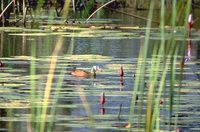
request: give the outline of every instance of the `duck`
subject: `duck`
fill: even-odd
[[[101,68],[98,66],[94,66],[92,67],[90,72],[88,71],[87,71],[80,69],[76,69],[76,67],[72,70],[70,74],[77,77],[96,77],[96,72],[101,71]]]

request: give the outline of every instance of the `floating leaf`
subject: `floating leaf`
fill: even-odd
[[[45,33],[12,33],[11,35],[11,33],[8,35],[19,36],[47,36],[49,34]]]

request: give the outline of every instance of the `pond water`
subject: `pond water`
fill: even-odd
[[[3,66],[0,71],[0,131],[16,131],[25,132],[31,129],[37,131],[41,120],[40,109],[47,81],[49,76],[47,76],[50,68],[51,57],[54,50],[61,40],[62,46],[58,53],[56,65],[52,83],[46,125],[53,121],[53,131],[95,131],[125,131],[129,128],[128,124],[131,102],[133,95],[136,69],[138,69],[137,64],[140,49],[144,48],[145,34],[145,28],[136,28],[131,30],[121,29],[110,30],[106,29],[78,28],[64,27],[65,29],[55,31],[49,30],[49,26],[39,30],[29,30],[21,28],[1,28],[0,31],[1,36],[0,55]],[[182,49],[186,46],[185,54],[188,59],[183,70],[183,79],[180,87],[179,81],[175,82],[173,111],[170,113],[170,86],[169,78],[167,78],[164,91],[162,98],[164,102],[160,107],[160,129],[168,131],[180,128],[186,131],[200,131],[200,117],[199,90],[200,86],[199,77],[199,72],[200,44],[198,35],[193,35],[190,48],[186,47],[187,43],[183,38],[182,29],[177,28],[177,33],[176,44]],[[145,88],[142,94],[139,89],[138,96],[138,100],[135,106],[135,113],[131,128],[132,131],[144,131],[148,89]],[[89,71],[93,65],[99,65],[103,70],[97,74],[96,78],[88,78],[74,77],[68,73],[75,67]],[[146,62],[147,68],[151,63],[152,55],[155,47],[160,45],[159,29],[153,28],[150,37]],[[179,49],[178,54],[176,74],[180,76],[180,69],[178,66],[182,53]],[[105,92],[105,104],[102,106],[99,101],[101,97],[101,92]],[[124,70],[124,75],[123,79],[120,78],[119,73],[120,65],[122,65]],[[50,113],[55,108],[55,114]],[[149,82],[146,80],[147,87]],[[147,70],[147,79],[148,77],[148,68]],[[56,97],[56,105],[54,102]],[[32,119],[33,115],[35,119]]]

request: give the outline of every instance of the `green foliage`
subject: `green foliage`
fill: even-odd
[[[81,17],[83,18],[86,18],[90,15],[91,11],[92,7],[93,9],[94,4],[94,0],[89,0],[86,5],[84,11],[83,9],[82,13]]]

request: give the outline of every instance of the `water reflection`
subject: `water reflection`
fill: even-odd
[[[124,80],[123,77],[120,77],[120,91],[124,90],[123,89],[124,84]]]
[[[106,100],[105,99],[105,93],[103,92],[101,93],[100,102],[101,107],[100,110],[100,114],[104,115],[105,113],[105,111],[104,104]]]
[[[187,59],[188,61],[191,60],[192,55],[191,51],[192,53],[192,45],[191,40],[188,40],[187,47]]]
[[[0,131],[4,130],[3,131],[5,130],[6,132],[6,126],[7,122],[5,121],[0,121]],[[7,114],[6,109],[2,109],[1,107],[0,112],[0,117],[7,117]]]
[[[140,44],[140,40],[116,40],[114,41],[110,40],[106,40],[99,38],[77,38],[76,40],[73,38],[64,38],[63,44],[64,43],[62,50],[60,54],[99,54],[107,56],[121,57],[125,57],[129,56],[134,57],[132,56],[137,57],[138,51],[138,50],[135,51],[135,52],[131,49],[140,49],[139,48]],[[56,43],[57,37],[55,36],[45,36],[41,37],[37,36],[33,37],[27,36],[16,36],[12,35],[12,36],[7,33],[2,32],[1,35],[1,45],[0,49],[2,52],[1,51],[1,56],[7,57],[14,56],[22,56],[20,55],[30,56],[31,54],[31,45],[35,45],[36,47],[37,56],[51,56],[53,50]],[[6,40],[8,41],[2,41],[4,40],[2,39]],[[134,42],[135,44],[132,43]]]
[[[119,106],[119,109],[117,117],[119,121],[121,117],[120,118],[122,109],[122,102]]]
[[[143,44],[143,38],[139,39],[117,39],[114,41],[110,39],[103,39],[99,37],[93,38],[80,38],[68,37],[64,37],[63,42],[64,43],[61,52],[59,53],[60,55],[69,54],[75,55],[78,54],[98,54],[106,56],[110,56],[124,58],[128,57],[137,58],[139,53],[139,49],[142,48]],[[51,56],[52,52],[54,49],[57,40],[57,36],[56,35],[44,36],[21,36],[9,35],[9,33],[1,32],[1,48],[0,46],[1,53],[0,55],[4,57],[17,56],[29,56],[31,55],[32,45],[35,45],[36,49],[36,56]],[[151,55],[153,51],[153,47],[157,45],[159,46],[159,41],[152,40],[149,42],[149,46],[148,57],[151,57]],[[192,43],[191,41],[192,40],[188,41],[188,54],[189,55],[191,50],[196,50],[192,47]],[[198,55],[190,54],[193,56],[197,56]],[[180,44],[182,43],[180,42],[176,42]],[[8,41],[3,41],[3,40],[7,40]],[[192,53],[196,53],[198,52],[194,52]]]
[[[105,109],[106,108],[102,107],[100,109],[100,114],[103,115],[105,114]]]
[[[51,56],[53,50],[55,46],[57,40],[57,36],[23,36],[9,35],[9,33],[2,32],[1,35],[1,45],[0,49],[2,52],[1,51],[1,56],[7,57],[14,56],[31,56],[32,45],[35,45],[37,54],[35,55],[38,56]],[[69,42],[73,41],[73,39],[69,40],[70,39],[66,39],[63,41],[64,45],[60,54],[73,54],[72,49],[74,47],[69,46],[72,44]]]
[[[197,53],[196,58],[199,59],[200,59],[200,44],[198,44],[197,47]]]

